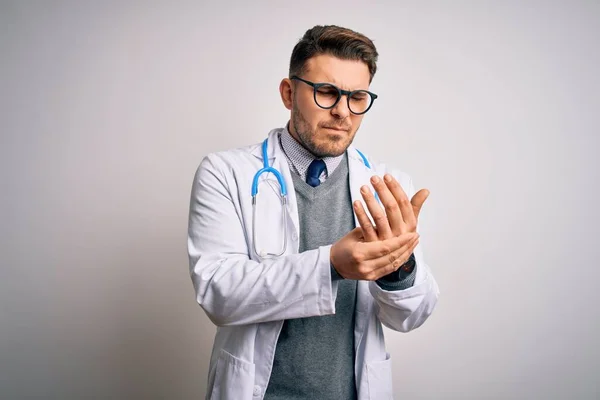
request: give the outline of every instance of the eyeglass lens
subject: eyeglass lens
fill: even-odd
[[[318,105],[323,108],[331,108],[336,104],[341,94],[335,86],[331,85],[324,85],[315,90],[315,99]],[[370,106],[372,102],[372,98],[368,92],[360,90],[352,93],[348,102],[350,111],[357,114],[365,112]]]

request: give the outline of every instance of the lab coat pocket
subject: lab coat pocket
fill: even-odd
[[[389,353],[386,353],[386,359],[383,361],[375,361],[367,364],[366,367],[369,399],[376,400],[384,400],[393,399],[392,382],[391,359]]]
[[[213,400],[251,400],[253,396],[254,381],[255,375],[255,364],[240,359],[222,349],[220,355],[217,361],[214,384],[210,399]]]

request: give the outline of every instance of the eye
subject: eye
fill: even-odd
[[[337,88],[331,85],[323,85],[318,88],[317,93],[320,96],[333,97],[337,97],[339,93],[338,92]]]
[[[336,90],[332,89],[321,88],[318,90],[318,94],[321,95],[326,96],[337,97],[338,93]]]
[[[365,101],[367,100],[369,96],[368,93],[364,92],[356,92],[355,94],[354,92],[351,98],[354,101],[361,101],[359,102]]]

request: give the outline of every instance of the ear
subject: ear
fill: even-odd
[[[292,82],[289,78],[285,78],[281,81],[279,89],[282,101],[284,105],[288,110],[292,110],[293,102]]]

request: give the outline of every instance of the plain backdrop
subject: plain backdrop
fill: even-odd
[[[600,397],[599,222],[600,1],[307,1],[303,2],[35,1],[0,2],[0,218],[0,399],[203,399],[215,328],[195,302],[186,252],[187,217],[191,184],[196,167],[207,153],[262,141],[270,129],[283,126],[290,116],[279,98],[278,84],[287,73],[291,50],[306,30],[317,24],[337,24],[362,32],[374,40],[380,54],[379,69],[370,88],[380,96],[359,130],[355,143],[370,157],[408,171],[417,186],[432,191],[421,218],[421,244],[442,292],[437,309],[424,326],[406,335],[386,330],[387,346],[392,355],[396,399],[592,399]]]

